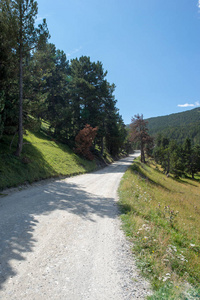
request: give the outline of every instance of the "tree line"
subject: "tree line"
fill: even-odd
[[[200,171],[200,145],[198,144],[192,145],[191,139],[186,138],[183,144],[178,144],[176,140],[166,138],[160,134],[158,134],[153,152],[153,156],[155,159],[155,161],[161,165],[166,173],[166,174],[170,173],[174,174],[177,178],[184,175],[190,174],[194,180],[194,175]]]
[[[163,116],[151,118],[147,119],[149,131],[151,135],[155,136],[159,133],[162,133],[162,135],[170,139],[175,139],[179,144],[183,144],[186,138],[191,139],[192,145],[196,144],[200,144],[200,107],[194,109],[179,113]]]
[[[160,164],[166,174],[172,173],[177,178],[189,174],[194,180],[194,175],[200,171],[200,144],[193,144],[190,138],[185,139],[184,143],[180,144],[176,140],[168,138],[161,133],[160,133],[154,138],[149,134],[148,121],[143,119],[143,115],[135,115],[130,125],[130,132],[129,137],[130,141],[135,143],[140,147],[141,153],[141,162],[146,163],[145,155],[153,157],[156,163]]]
[[[37,2],[33,0],[1,0],[0,5],[0,123],[0,139],[5,135],[18,136],[18,145],[15,154],[20,157],[23,144],[23,135],[26,129],[40,128],[42,121],[48,122],[50,130],[57,139],[74,147],[77,134],[87,125],[97,129],[95,141],[97,148],[103,153],[105,146],[112,155],[116,155],[125,147],[127,134],[126,127],[116,106],[117,101],[114,96],[115,86],[107,81],[107,71],[104,71],[103,65],[100,61],[92,62],[90,57],[84,56],[68,61],[64,51],[57,49],[55,45],[49,42],[50,35],[47,26],[46,20],[36,28],[35,23],[37,17],[38,7]]]

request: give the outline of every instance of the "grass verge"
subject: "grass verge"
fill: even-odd
[[[52,177],[75,175],[92,171],[97,168],[95,161],[88,161],[79,157],[66,145],[57,142],[43,132],[33,133],[28,131],[24,138],[24,144],[22,153],[20,159],[12,154],[16,148],[16,140],[10,150],[11,137],[6,136],[1,142],[0,153],[0,190],[26,183],[31,183],[35,181]]]
[[[121,216],[126,234],[130,237],[133,242],[133,251],[137,258],[137,263],[143,274],[151,281],[154,291],[154,295],[147,298],[149,299],[200,299],[200,249],[199,245],[200,239],[199,216],[200,210],[200,195],[199,197],[200,184],[198,180],[193,181],[189,179],[176,180],[163,174],[155,165],[151,164],[143,165],[137,159],[125,174],[121,182],[119,190],[119,203],[122,214]]]

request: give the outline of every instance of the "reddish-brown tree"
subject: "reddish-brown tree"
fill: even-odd
[[[139,116],[141,115],[138,114],[134,116],[136,118],[132,118],[132,121],[130,125],[130,141],[133,142],[139,142],[140,146],[141,154],[141,162],[146,163],[145,156],[145,146],[148,145],[152,145],[153,143],[153,138],[149,135],[147,126],[148,122],[143,119],[143,115]]]
[[[88,124],[86,124],[84,128],[81,130],[80,130],[75,139],[76,145],[76,150],[75,148],[76,153],[80,154],[86,158],[93,161],[94,157],[90,150],[91,150],[91,147],[97,133],[98,128],[96,127],[94,128],[92,127]]]

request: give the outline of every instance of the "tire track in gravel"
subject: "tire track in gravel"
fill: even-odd
[[[146,295],[151,294],[149,284],[139,275],[134,263],[129,244],[120,228],[119,212],[116,204],[117,196],[117,189],[122,175],[138,153],[121,160],[99,171],[70,178],[42,183],[38,183],[24,190],[10,193],[10,195],[0,199],[0,299],[48,299],[83,300],[87,299],[94,300],[100,300],[145,299]]]

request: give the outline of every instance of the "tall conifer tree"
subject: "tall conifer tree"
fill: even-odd
[[[141,151],[141,161],[142,163],[146,163],[145,156],[145,145],[148,144],[152,144],[153,142],[153,140],[151,136],[149,135],[148,130],[147,124],[148,122],[143,119],[143,115],[140,116],[138,113],[136,116],[135,114],[135,118],[132,118],[132,122],[130,126],[130,140],[132,141],[139,142]]]
[[[35,49],[39,42],[41,42],[47,39],[49,35],[48,32],[45,19],[43,20],[43,24],[36,28],[35,27],[35,23],[36,17],[38,10],[37,2],[33,0],[1,0],[4,2],[5,6],[4,14],[7,14],[8,18],[9,25],[12,29],[15,42],[13,49],[18,57],[19,65],[19,98],[18,137],[18,144],[17,149],[15,155],[20,156],[22,150],[23,144],[23,69],[24,59]]]

